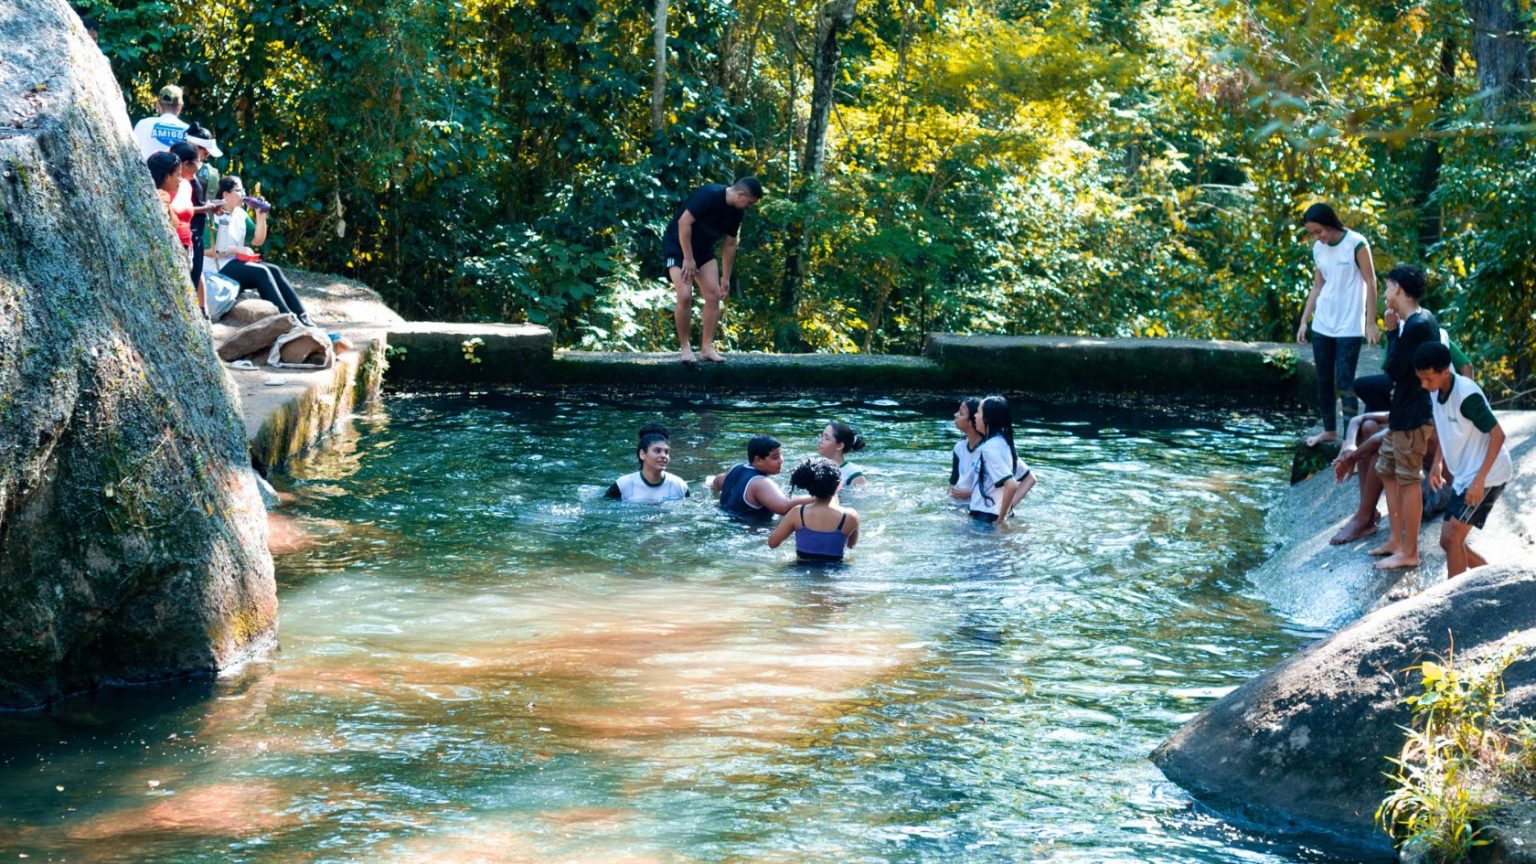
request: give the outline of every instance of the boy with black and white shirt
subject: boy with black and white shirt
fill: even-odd
[[[1453,475],[1452,498],[1446,509],[1440,539],[1447,558],[1448,577],[1454,577],[1465,571],[1488,563],[1466,543],[1471,529],[1483,527],[1489,511],[1513,475],[1513,463],[1504,443],[1506,437],[1478,384],[1450,369],[1452,361],[1448,348],[1439,342],[1422,345],[1415,351],[1414,364],[1421,388],[1429,394],[1439,447],[1430,474],[1430,483],[1438,488],[1443,483],[1438,466],[1443,462]]]

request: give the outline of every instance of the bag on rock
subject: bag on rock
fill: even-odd
[[[286,333],[278,337],[272,346],[267,361],[268,365],[281,368],[299,368],[322,369],[330,368],[334,361],[334,354],[330,340],[325,332],[318,329],[295,326]]]
[[[209,268],[204,271],[205,293],[205,303],[210,320],[217,321],[230,311],[235,305],[241,289],[235,280],[213,271]]]
[[[267,317],[243,327],[228,338],[216,349],[220,359],[227,362],[266,352],[279,338],[300,326],[296,316],[292,314],[275,314]]]

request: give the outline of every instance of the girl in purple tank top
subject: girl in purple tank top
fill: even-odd
[[[776,548],[793,533],[795,539],[798,559],[802,561],[838,561],[843,560],[845,549],[856,546],[859,534],[859,517],[857,512],[840,504],[836,495],[841,485],[839,466],[822,457],[813,457],[802,462],[791,475],[792,486],[807,490],[814,499],[813,503],[800,505],[786,512],[769,537],[769,548]]]

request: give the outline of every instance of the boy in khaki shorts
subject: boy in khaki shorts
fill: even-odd
[[[1413,567],[1419,564],[1418,543],[1423,511],[1422,481],[1424,460],[1433,436],[1433,416],[1428,395],[1420,385],[1413,360],[1419,346],[1439,342],[1439,326],[1433,314],[1419,305],[1425,289],[1424,271],[1414,266],[1400,265],[1387,273],[1385,300],[1400,320],[1398,334],[1390,340],[1386,372],[1393,382],[1387,433],[1378,453],[1375,469],[1384,486],[1391,534],[1386,542],[1369,553],[1383,558],[1374,565],[1379,569]]]

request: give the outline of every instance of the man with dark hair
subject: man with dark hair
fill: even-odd
[[[685,363],[697,362],[691,347],[691,317],[692,285],[697,284],[705,300],[702,324],[700,357],[708,361],[723,362],[724,358],[714,348],[713,341],[721,313],[721,302],[728,293],[731,273],[737,246],[737,234],[745,211],[760,201],[764,194],[762,185],[754,176],[738,179],[733,185],[707,184],[692,193],[683,207],[666,226],[662,244],[667,272],[676,292],[675,321],[681,360]],[[723,240],[718,269],[714,266],[716,244]]]
[[[143,118],[134,126],[133,133],[145,158],[155,153],[168,151],[170,146],[183,140],[189,124],[179,118],[183,103],[183,92],[181,87],[171,84],[161,88],[157,101],[159,116]]]
[[[1446,509],[1439,542],[1447,557],[1448,577],[1454,577],[1468,569],[1483,566],[1488,562],[1468,546],[1468,536],[1472,528],[1483,528],[1489,510],[1513,475],[1513,462],[1504,444],[1504,433],[1478,384],[1451,370],[1452,358],[1448,347],[1436,342],[1419,346],[1414,355],[1414,366],[1422,389],[1430,395],[1434,426],[1439,444],[1429,480],[1437,488],[1445,483],[1438,470],[1443,463],[1452,472],[1452,497]]]
[[[1391,537],[1371,554],[1385,557],[1375,565],[1380,569],[1413,567],[1419,564],[1418,540],[1423,510],[1422,489],[1423,463],[1433,432],[1432,414],[1428,396],[1420,385],[1414,368],[1414,354],[1422,344],[1439,344],[1439,325],[1433,314],[1419,305],[1425,290],[1424,272],[1415,266],[1399,265],[1386,274],[1386,302],[1400,321],[1398,337],[1391,344],[1386,369],[1393,385],[1388,421],[1388,432],[1378,452],[1375,469],[1382,481],[1387,500]]]

